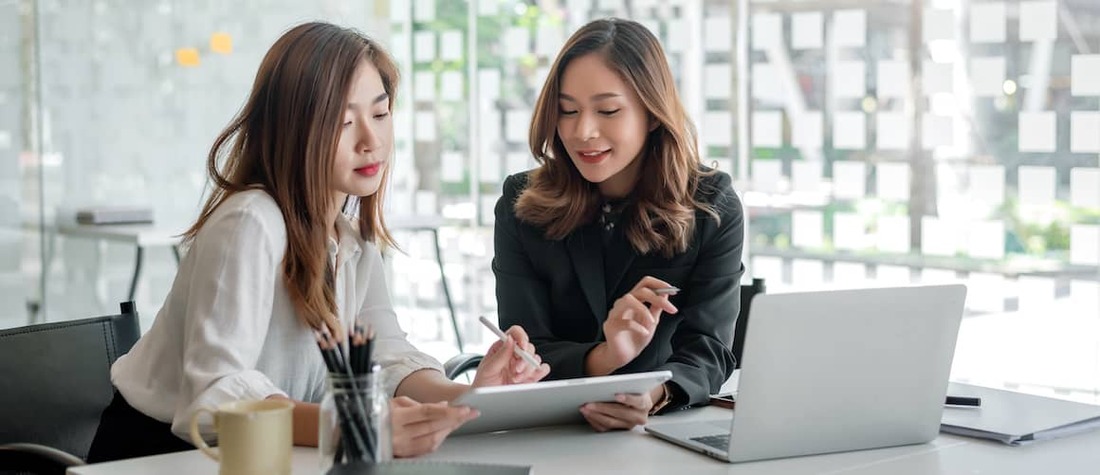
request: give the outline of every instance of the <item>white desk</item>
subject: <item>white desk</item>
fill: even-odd
[[[431,460],[533,465],[533,473],[540,475],[593,473],[616,473],[636,475],[705,474],[841,474],[850,475],[893,474],[906,475],[981,473],[990,474],[1095,474],[1100,466],[1100,431],[1019,447],[1012,447],[989,441],[945,435],[928,444],[736,464],[728,464],[659,440],[639,430],[597,434],[585,426],[563,426],[498,433],[455,437],[447,440],[437,452],[423,458]],[[69,475],[217,474],[217,465],[197,450],[69,469]],[[293,459],[295,474],[317,474],[316,449],[296,447]],[[725,409],[707,407],[659,417],[661,421],[721,417],[732,414]]]

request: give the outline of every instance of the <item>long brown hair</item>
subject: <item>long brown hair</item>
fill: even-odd
[[[283,261],[283,275],[286,287],[300,319],[311,328],[326,326],[337,335],[341,334],[327,254],[327,218],[334,207],[332,170],[349,88],[357,68],[365,60],[373,64],[379,72],[392,111],[399,77],[395,62],[378,44],[356,31],[326,23],[312,22],[294,27],[281,36],[268,51],[260,65],[249,97],[245,105],[213,143],[207,158],[207,169],[213,188],[196,222],[184,234],[184,240],[193,240],[217,208],[233,194],[250,189],[261,189],[267,192],[279,206],[286,224],[287,247]],[[345,206],[358,199],[358,230],[364,239],[388,246],[394,242],[382,219],[382,204],[391,166],[386,168],[376,194],[362,198],[351,196]]]
[[[547,239],[560,240],[595,218],[601,199],[596,185],[585,180],[571,160],[557,130],[560,113],[559,102],[563,72],[572,60],[590,54],[597,54],[633,88],[657,126],[648,133],[642,152],[635,160],[643,160],[639,181],[634,187],[632,205],[624,212],[626,237],[638,253],[657,252],[667,257],[685,251],[689,246],[695,223],[695,210],[700,209],[717,218],[717,214],[710,205],[696,200],[695,195],[700,177],[708,173],[701,168],[695,129],[681,102],[665,55],[657,39],[642,25],[633,21],[617,19],[602,19],[588,23],[569,38],[552,67],[535,106],[529,137],[531,152],[540,166],[530,173],[527,186],[515,204],[515,211],[520,220],[545,228]]]

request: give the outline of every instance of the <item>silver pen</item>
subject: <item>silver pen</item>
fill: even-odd
[[[656,289],[653,291],[658,295],[673,295],[679,293],[680,289],[676,287],[669,287]]]
[[[519,347],[518,343],[513,345],[513,351],[533,368],[539,368],[540,365],[531,354]],[[506,334],[484,316],[479,317],[480,322],[490,329],[499,339],[503,340],[507,338]]]

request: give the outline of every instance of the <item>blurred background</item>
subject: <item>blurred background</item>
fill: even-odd
[[[699,130],[705,161],[732,174],[747,209],[746,277],[765,277],[769,292],[914,283],[963,282],[970,288],[951,379],[1100,404],[1100,3],[1093,0],[833,0],[829,1],[639,0],[0,0],[0,328],[110,313],[132,295],[148,329],[178,268],[172,244],[197,215],[205,189],[205,156],[214,137],[244,102],[262,54],[281,33],[301,21],[320,19],[358,28],[387,45],[403,72],[395,114],[397,145],[388,214],[404,252],[390,255],[390,282],[400,320],[416,344],[443,360],[460,350],[483,351],[493,338],[477,324],[477,315],[495,316],[495,285],[491,269],[493,212],[504,176],[534,167],[526,143],[532,105],[555,56],[568,35],[591,19],[614,16],[638,20],[662,39],[682,97]],[[154,224],[114,233],[72,224],[74,210],[92,206],[142,206],[153,210]]]

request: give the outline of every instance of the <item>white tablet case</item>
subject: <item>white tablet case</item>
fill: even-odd
[[[589,402],[614,401],[615,395],[620,393],[637,394],[648,391],[672,377],[671,371],[665,371],[581,378],[514,385],[474,388],[456,400],[451,404],[468,406],[477,409],[482,414],[457,429],[454,434],[469,434],[541,426],[580,423],[584,420],[579,411],[580,406]]]

